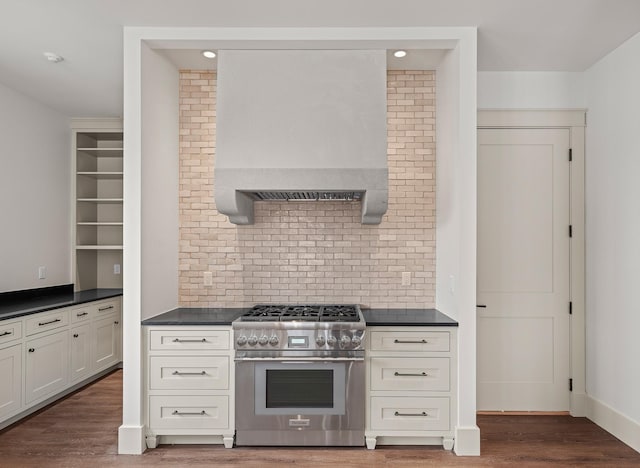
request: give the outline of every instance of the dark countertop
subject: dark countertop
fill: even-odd
[[[142,321],[142,326],[155,325],[231,325],[231,322],[250,309],[246,307],[244,308],[178,308],[149,318]]]
[[[36,297],[21,297],[17,299],[12,299],[0,300],[0,320],[4,320],[56,309],[119,296],[123,294],[123,289],[93,289],[77,292],[66,292],[35,296]]]
[[[387,309],[373,308],[371,309],[362,309],[367,326],[452,326],[457,327],[459,323],[436,309]]]
[[[231,325],[231,322],[250,309],[249,307],[241,308],[188,308],[184,307],[171,310],[142,321],[142,326],[157,325],[192,325]],[[367,326],[458,326],[457,322],[435,309],[362,309]]]

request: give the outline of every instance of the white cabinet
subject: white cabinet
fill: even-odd
[[[117,297],[29,315],[0,322],[0,402],[0,428],[52,401],[74,387],[81,385],[101,372],[112,367],[121,361],[121,298]]]
[[[368,338],[366,353],[367,403],[365,436],[368,449],[373,449],[378,442],[386,444],[441,444],[447,449],[453,449],[455,424],[457,411],[457,387],[456,383],[457,363],[457,327],[367,327]]]
[[[68,333],[66,329],[53,334],[25,341],[26,354],[25,363],[25,403],[29,404],[45,398],[61,390],[68,384],[68,358],[69,354]]]
[[[93,370],[92,354],[91,350],[93,342],[93,337],[91,324],[87,323],[73,328],[69,330],[70,356],[70,379],[72,383],[83,379],[89,376]]]
[[[73,247],[75,278],[75,285],[77,290],[100,288],[122,288],[123,200],[123,142],[122,123],[120,119],[72,119],[72,158],[74,189],[74,243]]]
[[[146,439],[148,448],[155,448],[158,443],[223,443],[228,448],[232,448],[235,430],[234,413],[234,375],[232,335],[231,326],[202,326],[178,327],[150,326],[145,328],[145,371],[146,388],[145,405],[147,432]]]
[[[18,412],[21,407],[22,384],[22,344],[15,344],[0,350],[0,382],[0,420],[9,417]]]

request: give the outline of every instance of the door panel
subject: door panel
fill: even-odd
[[[565,129],[480,129],[478,135],[478,303],[487,307],[478,309],[478,410],[528,411],[564,411],[569,409],[569,317],[568,313],[569,291],[569,163],[568,159],[569,131]]]

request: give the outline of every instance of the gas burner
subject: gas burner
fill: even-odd
[[[255,306],[240,318],[240,321],[251,321],[262,322],[281,321],[285,322],[300,321],[311,322],[315,321],[326,322],[356,322],[360,320],[357,307],[354,305],[277,305],[260,304]]]
[[[347,321],[356,321],[359,319],[356,307],[352,305],[328,305],[323,307],[322,314],[320,320],[326,322],[330,322],[334,321],[338,322]]]

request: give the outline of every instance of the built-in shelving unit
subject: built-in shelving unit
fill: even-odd
[[[120,119],[74,119],[72,123],[73,189],[73,259],[76,291],[97,288],[122,288],[123,232],[123,142],[122,123]]]

